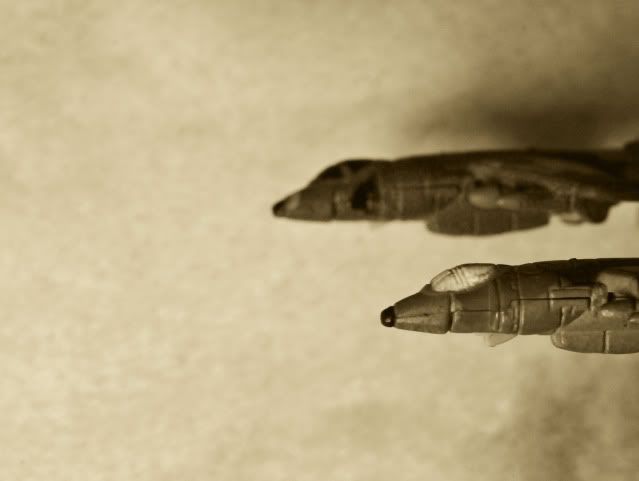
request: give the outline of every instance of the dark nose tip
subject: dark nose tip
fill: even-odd
[[[382,311],[380,316],[381,322],[384,326],[389,327],[394,327],[396,320],[396,316],[394,307],[390,306]]]
[[[282,216],[283,214],[283,210],[285,202],[285,200],[281,200],[273,205],[272,210],[273,214],[276,216]]]

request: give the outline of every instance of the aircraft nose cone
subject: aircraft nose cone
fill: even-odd
[[[380,317],[382,325],[389,327],[394,327],[396,320],[396,316],[394,306],[390,306],[382,311]]]
[[[278,217],[279,217],[283,216],[284,212],[285,200],[281,200],[273,205],[272,210],[273,214]]]
[[[278,217],[301,218],[305,217],[304,213],[307,210],[303,204],[302,199],[302,194],[298,192],[287,197],[274,204],[272,208],[273,214]]]

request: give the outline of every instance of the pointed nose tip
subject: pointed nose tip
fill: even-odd
[[[382,325],[389,327],[394,327],[396,320],[396,316],[394,306],[390,306],[382,311],[380,317]]]
[[[284,212],[284,210],[285,200],[281,200],[273,205],[272,210],[273,214],[276,216],[283,216]]]

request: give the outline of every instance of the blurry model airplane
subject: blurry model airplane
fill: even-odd
[[[584,150],[510,150],[449,153],[408,157],[395,160],[346,160],[324,170],[308,186],[273,205],[274,216],[317,221],[342,220],[369,220],[374,221],[423,219],[431,231],[454,235],[485,235],[533,228],[547,224],[551,214],[557,214],[567,223],[604,222],[610,207],[622,201],[639,201],[639,140],[618,149]]]
[[[629,259],[599,259],[538,262],[517,266],[486,264],[465,264],[447,270],[435,277],[419,292],[399,301],[381,313],[382,325],[401,329],[442,334],[448,331],[462,333],[474,332],[485,333],[490,345],[497,345],[519,335],[535,334],[550,335],[553,345],[559,348],[584,353],[639,353],[639,258]]]

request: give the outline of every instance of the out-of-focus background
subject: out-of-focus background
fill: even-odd
[[[380,309],[415,291],[443,268],[469,261],[513,263],[574,257],[639,256],[637,207],[617,206],[605,226],[567,227],[555,221],[549,228],[487,239],[455,239],[429,234],[421,224],[305,224],[272,218],[270,204],[306,183],[327,164],[349,157],[387,157],[454,149],[539,146],[614,146],[639,136],[639,11],[633,2],[599,1],[292,1],[57,1],[0,1],[0,390],[0,478],[10,480],[448,480],[633,480],[639,466],[639,357],[582,355],[559,351],[544,337],[523,337],[490,350],[474,335],[431,336],[385,329],[377,321]]]

